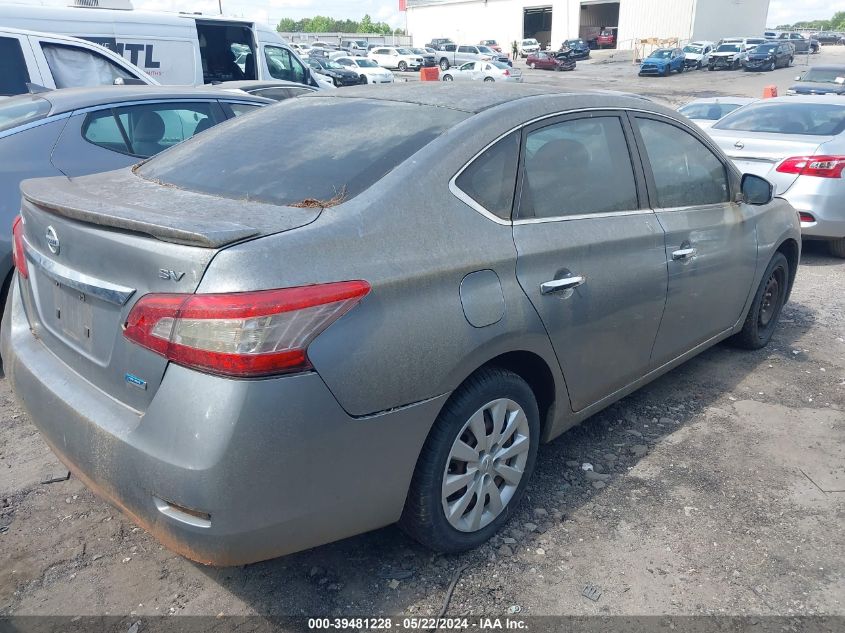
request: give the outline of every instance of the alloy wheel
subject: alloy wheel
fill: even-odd
[[[483,405],[466,422],[451,447],[442,480],[441,497],[443,510],[450,525],[461,532],[475,532],[487,526],[502,513],[515,494],[524,474],[531,444],[529,423],[525,413],[519,404],[507,398],[500,398]]]

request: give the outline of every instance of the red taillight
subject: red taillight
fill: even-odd
[[[845,169],[845,156],[818,155],[820,156],[800,156],[787,158],[777,167],[776,171],[782,173],[797,174],[803,176],[811,176],[827,178],[841,178],[842,174]]]
[[[139,299],[129,314],[124,332],[128,339],[165,357],[174,363],[217,374],[240,377],[262,376],[306,370],[312,368],[306,353],[309,344],[330,325],[358,303],[371,289],[366,281],[346,281],[333,283],[254,292],[215,294],[150,294]]]
[[[504,72],[504,76],[510,76],[510,73],[508,69],[505,69]]]
[[[14,219],[12,228],[13,236],[13,264],[23,278],[28,278],[28,266],[26,260],[24,248],[23,233],[24,224],[22,216],[19,215]]]
[[[806,212],[799,212],[799,219],[801,223],[813,223],[816,221],[813,215]]]

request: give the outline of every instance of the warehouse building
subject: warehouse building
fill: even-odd
[[[476,43],[484,39],[496,39],[507,51],[510,42],[532,37],[557,49],[563,40],[578,37],[592,39],[602,29],[617,28],[618,48],[633,49],[638,41],[653,38],[678,40],[682,43],[692,40],[716,40],[728,36],[761,36],[765,28],[770,0],[550,0],[545,3],[528,0],[407,0],[407,25],[416,45],[420,45],[434,38],[447,37],[459,42]]]

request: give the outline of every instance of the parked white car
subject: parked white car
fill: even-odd
[[[454,67],[443,73],[442,78],[443,81],[466,80],[471,80],[488,82],[501,81],[522,82],[523,78],[520,70],[511,67],[504,63],[495,61],[477,61],[475,62],[468,62],[458,67]]]
[[[715,43],[711,41],[693,41],[682,48],[685,55],[685,64],[686,68],[691,68],[700,69],[709,65],[710,56],[715,47]]]
[[[703,98],[694,100],[678,108],[678,112],[695,122],[698,126],[705,129],[709,128],[726,115],[743,106],[758,101],[754,98],[740,97],[715,97],[711,98]]]
[[[394,76],[391,71],[378,65],[374,60],[363,57],[356,57],[345,56],[336,58],[333,60],[345,67],[358,73],[362,83],[371,84],[385,84],[394,82]]]
[[[532,38],[528,38],[522,40],[519,47],[519,55],[524,58],[534,53],[539,52],[540,48],[540,45],[537,39]]]
[[[403,72],[409,70],[418,70],[423,64],[423,57],[414,54],[409,50],[402,47],[381,47],[375,48],[370,52],[368,57],[373,60],[380,66],[390,69],[397,69]]]

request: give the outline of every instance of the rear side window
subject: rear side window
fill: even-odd
[[[194,191],[236,199],[249,199],[284,205],[331,206],[352,198],[369,187],[423,147],[468,116],[464,111],[378,100],[310,97],[305,99],[290,99],[237,120],[181,145],[139,167],[136,172],[142,177]],[[244,160],[231,160],[234,147]],[[320,121],[319,129],[315,130],[314,121]]]
[[[527,133],[524,152],[524,179],[519,214],[521,218],[550,218],[593,213],[603,213],[635,209],[639,208],[633,168],[620,119],[614,116],[577,119],[549,125]]]
[[[26,85],[30,80],[19,39],[14,38],[0,37],[0,96],[8,96],[28,93]]]
[[[112,84],[116,78],[135,78],[131,74],[102,55],[93,51],[76,47],[54,44],[42,43],[42,48],[55,83],[57,88],[80,87],[89,87]]]
[[[43,98],[33,95],[22,95],[0,101],[0,133],[24,124],[39,120],[47,116],[51,109],[50,103]]]
[[[234,103],[226,103],[231,109],[234,116],[238,117],[254,112],[257,108],[262,107],[256,104]]]
[[[655,182],[658,207],[665,208],[696,206],[723,203],[729,201],[729,186],[725,166],[709,148],[691,134],[674,125],[650,119],[638,118],[637,120]]]
[[[88,115],[82,129],[83,136],[87,141],[109,150],[144,158],[150,157],[191,137],[211,127],[219,122],[209,103],[174,103],[172,104],[148,104],[116,108],[94,112]]]
[[[469,165],[458,177],[455,182],[458,188],[487,211],[503,219],[510,219],[519,157],[519,133],[512,133],[486,150]]]

